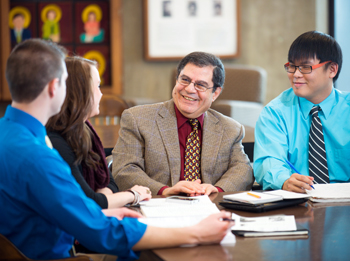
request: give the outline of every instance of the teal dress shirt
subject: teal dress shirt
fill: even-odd
[[[310,110],[315,105],[304,98],[296,96],[291,87],[269,103],[263,110],[258,119],[255,130],[254,161],[254,173],[256,181],[263,186],[263,190],[272,189],[281,189],[284,183],[294,172],[285,161],[286,159],[291,162],[300,173],[304,175],[309,175],[308,152],[308,144],[311,121]],[[350,125],[349,121],[350,117],[350,93],[340,91],[333,88],[331,94],[323,101],[318,105],[323,109],[319,113],[320,120],[322,121],[330,183],[346,182],[350,182]]]

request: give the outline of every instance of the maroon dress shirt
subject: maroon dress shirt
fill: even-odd
[[[182,115],[180,111],[178,109],[174,103],[177,120],[177,122],[179,141],[180,146],[181,162],[181,166],[180,181],[185,180],[184,175],[184,166],[185,156],[186,142],[187,136],[191,133],[192,129],[192,128],[189,122],[189,119]],[[202,144],[202,130],[204,118],[204,114],[203,114],[196,119],[199,121],[198,132],[199,137],[200,141],[200,144]],[[159,190],[157,194],[161,196],[164,190],[164,189],[168,188],[168,186],[164,186]],[[217,188],[219,192],[223,192],[223,190],[219,187],[215,187]]]

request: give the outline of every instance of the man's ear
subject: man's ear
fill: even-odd
[[[333,62],[332,62],[329,67],[330,73],[329,77],[332,79],[337,75],[338,69],[338,64]]]
[[[222,87],[217,87],[214,93],[212,98],[212,102],[214,102],[220,94],[222,90]]]
[[[56,95],[56,91],[59,86],[59,79],[57,78],[55,78],[49,82],[48,85],[48,93],[50,98],[52,98]]]

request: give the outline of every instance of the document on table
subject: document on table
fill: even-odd
[[[261,217],[245,217],[234,214],[232,214],[232,219],[235,219],[235,225],[230,230],[247,231],[272,232],[281,231],[293,231],[297,229],[294,215],[277,215]]]
[[[313,202],[350,202],[350,183],[335,183],[331,184],[317,184],[313,185],[315,189],[313,190],[306,190],[306,193],[311,196],[310,200]]]
[[[212,214],[220,212],[214,203],[212,203],[208,196],[199,196],[194,198],[200,199],[198,203],[190,204],[167,202],[165,198],[159,199],[152,199],[146,202],[141,202],[141,210],[146,217],[144,218],[139,218],[139,221],[146,224],[151,226],[162,227],[184,227],[191,226],[197,224],[202,220]],[[235,244],[235,236],[229,232],[221,242],[221,244],[226,245],[231,245]]]

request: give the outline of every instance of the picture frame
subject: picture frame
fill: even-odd
[[[177,61],[189,53],[195,51],[201,51],[211,53],[222,58],[235,58],[239,56],[240,44],[240,0],[145,0],[143,8],[144,14],[144,58],[148,61]]]

